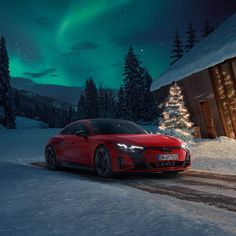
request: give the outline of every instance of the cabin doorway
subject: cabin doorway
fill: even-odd
[[[203,135],[207,138],[212,138],[212,139],[216,137],[216,132],[213,117],[209,104],[207,101],[205,101],[200,103],[201,111],[203,118],[205,127],[206,135]]]

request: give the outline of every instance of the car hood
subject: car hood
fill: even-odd
[[[173,137],[165,135],[151,134],[138,134],[130,135],[124,134],[126,135],[117,135],[110,137],[114,141],[120,142],[124,142],[126,144],[133,144],[147,147],[147,146],[151,147],[150,146],[154,147],[157,146],[164,146],[168,147],[173,146],[179,146],[184,142],[174,137]]]

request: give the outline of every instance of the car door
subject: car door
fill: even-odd
[[[59,146],[61,155],[60,158],[61,161],[71,162],[73,161],[72,156],[73,158],[73,151],[72,151],[74,139],[75,128],[75,124],[74,123],[69,125],[61,131],[60,135],[61,139],[60,145]]]
[[[76,122],[74,129],[74,135],[70,137],[70,143],[71,141],[69,153],[69,158],[72,162],[83,165],[88,166],[91,162],[89,158],[90,145],[89,143],[89,130],[86,124],[81,122],[77,123]],[[88,136],[82,136],[76,135],[76,132],[81,132],[79,131],[83,131],[88,134]]]

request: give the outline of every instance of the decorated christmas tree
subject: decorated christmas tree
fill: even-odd
[[[170,89],[168,98],[167,99],[165,103],[160,126],[161,129],[191,129],[192,125],[192,124],[189,119],[189,114],[187,109],[184,104],[184,100],[181,89],[176,82]]]

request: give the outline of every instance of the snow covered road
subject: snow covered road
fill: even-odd
[[[78,174],[90,180],[101,181],[107,181],[126,185],[138,189],[152,193],[155,193],[170,196],[179,199],[196,202],[200,202],[234,212],[236,212],[236,175],[231,175],[213,174],[209,172],[205,172],[193,170],[183,172],[176,175],[171,174],[155,173],[148,174],[142,173],[137,173],[117,175],[112,179],[105,180],[87,171],[80,172],[76,169],[62,168],[59,170],[64,172]],[[46,168],[45,162],[32,162],[31,165],[38,167]]]
[[[169,235],[236,235],[236,220],[235,203],[235,181],[234,176],[225,176],[203,172],[200,177],[198,172],[188,172],[175,176],[156,174],[158,175],[137,175],[125,176],[114,179],[105,180],[97,177],[92,173],[83,171],[64,169],[60,171],[51,172],[44,168],[33,165],[30,163],[43,161],[43,149],[48,137],[59,130],[48,129],[42,130],[33,129],[31,130],[0,130],[0,235]],[[222,201],[217,196],[221,195]]]

